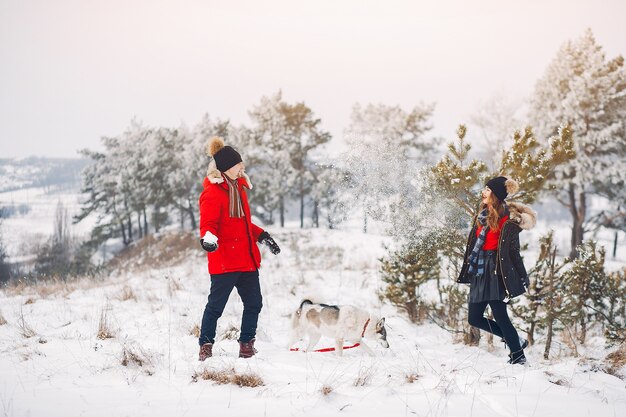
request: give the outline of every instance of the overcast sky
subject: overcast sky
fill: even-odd
[[[609,57],[626,54],[626,0],[453,0],[372,1],[364,0],[269,1],[180,1],[0,0],[0,157],[75,156],[77,148],[99,149],[100,137],[121,134],[133,116],[149,125],[167,126],[194,125],[204,113],[242,123],[249,123],[247,112],[264,95],[270,95],[281,89],[287,102],[304,101],[322,120],[324,128],[340,138],[354,102],[396,104],[409,108],[421,102],[437,102],[433,121],[436,133],[451,138],[458,123],[467,121],[480,102],[497,93],[517,98],[527,97],[562,43],[580,36],[589,26]]]

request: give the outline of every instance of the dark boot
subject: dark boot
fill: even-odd
[[[212,350],[213,344],[211,343],[205,343],[200,347],[199,356],[199,361],[203,361],[212,356]]]
[[[519,340],[520,346],[522,350],[527,348],[529,344],[528,340],[523,338],[519,337]],[[508,344],[507,344],[505,339],[503,337],[501,340],[504,344],[505,348],[508,348]]]
[[[239,341],[240,348],[239,353],[239,358],[249,358],[253,356],[257,353],[257,351],[254,347],[255,339],[255,337],[248,342],[243,342]]]
[[[526,358],[522,349],[520,351],[513,353],[509,354],[509,359],[508,363],[511,364],[525,365],[527,362]]]

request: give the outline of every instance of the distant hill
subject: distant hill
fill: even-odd
[[[89,159],[77,158],[53,158],[29,157],[22,159],[0,159],[0,193],[10,191],[33,187],[49,187],[76,188],[80,186],[80,173],[89,163]]]

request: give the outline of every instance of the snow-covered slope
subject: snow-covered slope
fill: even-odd
[[[603,371],[606,353],[600,340],[592,340],[580,358],[559,355],[558,348],[549,362],[542,359],[542,346],[528,349],[529,367],[507,365],[503,345],[470,347],[455,342],[455,336],[432,324],[415,326],[394,308],[381,302],[376,294],[381,285],[377,258],[382,257],[384,237],[337,231],[288,229],[271,231],[284,251],[275,257],[265,250],[261,276],[264,301],[257,338],[258,355],[248,360],[237,358],[238,347],[235,339],[243,306],[234,292],[219,323],[214,357],[201,364],[197,360],[198,348],[194,328],[199,326],[209,287],[205,258],[199,250],[190,252],[186,261],[176,266],[121,270],[102,280],[3,290],[0,294],[0,313],[7,323],[0,326],[0,411],[6,416],[261,416],[340,415],[367,416],[389,415],[446,416],[626,416],[626,390],[624,381]],[[313,295],[329,303],[356,304],[386,317],[390,349],[371,344],[377,355],[371,358],[358,348],[346,350],[342,359],[331,353],[290,352],[287,347],[290,316],[304,294]],[[258,377],[264,384],[253,388],[201,379],[204,372],[224,376],[236,374]],[[331,341],[323,338],[318,346],[331,346]]]

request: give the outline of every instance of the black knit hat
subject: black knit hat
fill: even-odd
[[[491,190],[499,200],[504,201],[508,195],[507,188],[505,184],[508,178],[501,176],[490,179],[487,183],[486,186],[491,189]]]
[[[242,161],[241,155],[233,148],[229,146],[225,146],[213,156],[215,160],[218,171],[224,172],[231,168]]]
[[[217,169],[221,172],[224,172],[231,168],[242,161],[241,155],[236,150],[230,146],[225,146],[224,141],[221,137],[215,136],[209,140],[206,150],[207,155],[214,157]]]

